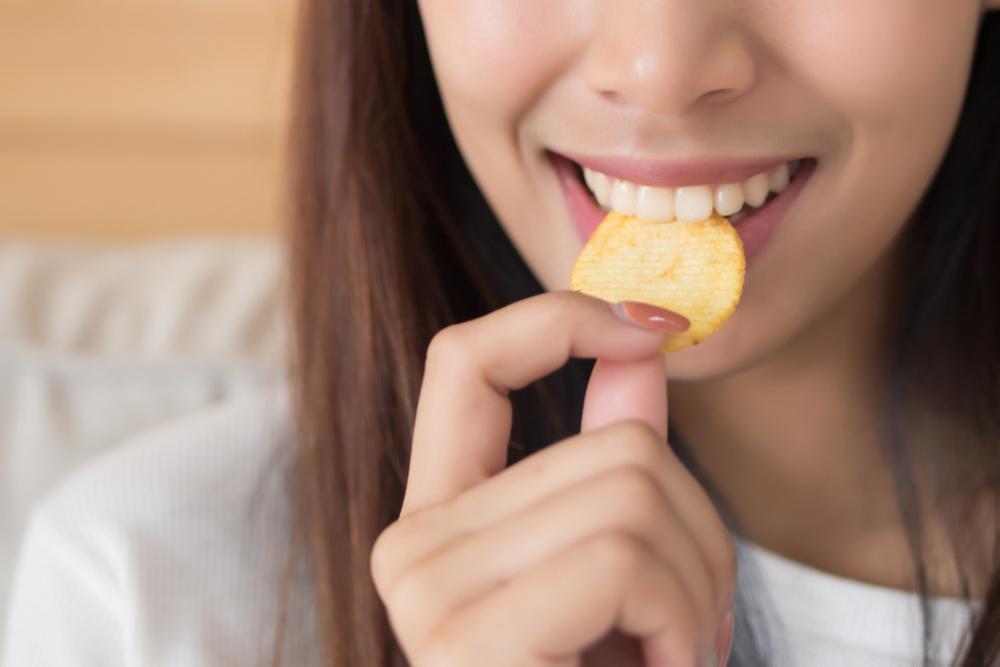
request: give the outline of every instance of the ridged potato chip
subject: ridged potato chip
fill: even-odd
[[[715,213],[708,219],[697,221],[649,222],[611,211],[593,233],[577,258],[572,270],[570,288],[611,302],[631,300],[652,304],[680,313],[690,320],[691,326],[685,333],[668,335],[663,352],[673,352],[698,343],[719,328],[734,311],[741,297],[745,275],[745,259],[742,241],[728,219]]]

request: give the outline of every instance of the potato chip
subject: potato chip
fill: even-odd
[[[648,222],[611,211],[602,221],[583,248],[572,269],[570,288],[611,302],[629,300],[645,302],[680,313],[690,320],[691,326],[685,333],[668,335],[662,351],[672,352],[697,344],[719,328],[734,311],[741,297],[745,274],[745,260],[742,241],[728,219],[715,213],[708,219],[697,221]]]

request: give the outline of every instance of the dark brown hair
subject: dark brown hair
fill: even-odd
[[[369,573],[370,548],[383,529],[399,517],[425,350],[434,332],[543,290],[504,234],[466,169],[447,124],[430,63],[415,0],[303,0],[298,47],[292,173],[293,223],[289,233],[297,458],[295,500],[300,529],[293,547],[309,557],[318,623],[327,665],[345,667],[405,665]],[[888,361],[885,423],[903,520],[911,537],[921,599],[927,599],[918,493],[906,448],[933,433],[948,434],[932,451],[941,459],[943,468],[962,475],[958,486],[965,498],[995,499],[1000,448],[1000,15],[991,15],[982,22],[967,100],[949,152],[900,241],[904,247]],[[578,430],[582,396],[592,360],[572,360],[564,369],[512,395],[515,415],[510,464]],[[974,639],[962,667],[987,666],[1000,654],[1000,581],[994,573]],[[766,664],[736,648],[730,665]],[[981,542],[997,534],[994,522],[975,536]],[[974,466],[950,467],[947,461],[975,461]],[[997,561],[993,552],[986,573],[995,572]],[[914,414],[925,416],[917,433]]]

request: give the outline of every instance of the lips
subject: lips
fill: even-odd
[[[621,158],[580,158],[589,170],[603,169],[608,175],[655,187],[675,186],[678,191],[706,189],[696,183],[729,183],[772,169],[788,160],[784,157],[750,160],[733,160],[722,162],[659,163]],[[801,190],[814,172],[817,163],[814,158],[802,158],[798,170],[787,184],[778,194],[759,207],[730,217],[743,243],[748,266],[763,250]],[[577,232],[584,244],[606,215],[582,180],[582,165],[563,154],[549,152]]]
[[[711,160],[695,160],[670,162],[614,156],[589,156],[572,153],[554,154],[591,170],[603,173],[611,177],[642,185],[671,187],[740,182],[756,174],[770,170],[784,163],[791,162],[800,156],[793,155],[764,158],[722,158]]]

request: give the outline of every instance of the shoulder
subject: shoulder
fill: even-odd
[[[286,385],[253,392],[148,431],[84,465],[42,499],[32,512],[15,575],[7,637],[11,656],[49,650],[51,645],[31,643],[31,627],[48,618],[44,626],[77,645],[66,656],[95,641],[94,633],[107,631],[108,642],[127,635],[128,662],[132,664],[202,664],[221,660],[227,664],[260,664],[272,651],[285,581],[290,584],[288,642],[311,642],[306,571],[300,565],[290,569],[292,523],[289,473],[293,466],[293,427]]]

